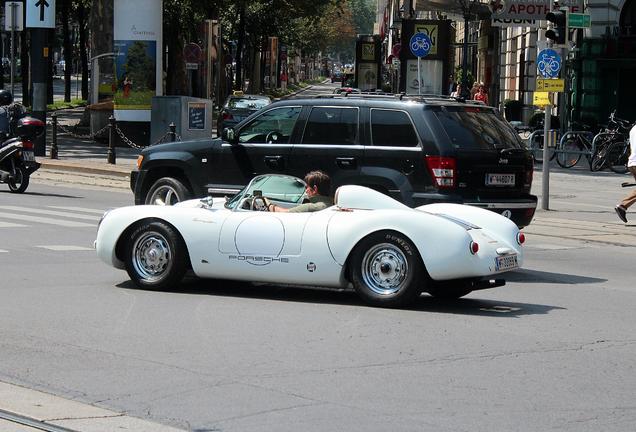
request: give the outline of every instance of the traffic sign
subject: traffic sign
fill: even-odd
[[[591,28],[591,18],[590,14],[574,13],[568,13],[568,28]]]
[[[31,28],[55,28],[55,0],[26,0],[26,27]]]
[[[537,78],[536,85],[536,92],[563,92],[565,89],[564,79],[545,79]]]
[[[23,31],[23,3],[16,1],[11,1],[6,3],[5,4],[5,31]]]
[[[410,49],[414,56],[419,58],[424,57],[431,51],[432,43],[430,38],[427,34],[419,32],[421,33],[415,33],[411,38],[409,44]]]
[[[550,106],[552,105],[548,92],[534,92],[533,95],[533,105],[541,107]]]
[[[539,72],[543,77],[548,78],[557,78],[561,67],[561,57],[555,50],[551,49],[545,49],[540,51],[537,59],[537,68]]]

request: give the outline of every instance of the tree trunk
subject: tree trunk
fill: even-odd
[[[185,61],[183,55],[183,39],[181,34],[177,34],[167,33],[174,35],[168,39],[168,57],[167,80],[167,95],[183,95],[187,94],[187,77],[185,67]]]
[[[245,39],[245,3],[246,2],[242,1],[239,7],[238,20],[239,18],[238,31],[236,57],[235,61],[236,63],[236,81],[234,85],[234,89],[238,90],[242,90],[243,86],[242,72],[243,66],[243,47]]]
[[[89,21],[89,25],[91,37],[90,43],[92,56],[113,52],[113,25],[114,5],[113,0],[93,0],[90,10]],[[99,64],[100,76],[92,76],[93,84],[99,86],[101,82],[109,82],[114,85],[117,77],[112,76],[114,69],[112,57],[99,59]],[[93,103],[100,101],[90,101]]]
[[[71,102],[71,74],[73,66],[73,52],[69,30],[69,12],[70,0],[62,0],[61,3],[62,27],[63,37],[63,46],[65,66],[64,71],[65,90],[64,91],[64,102]]]
[[[87,23],[86,20],[86,10],[84,4],[79,3],[77,10],[77,19],[79,27],[79,42],[80,48],[79,52],[81,64],[82,81],[81,96],[83,100],[88,100],[88,81],[89,77],[88,60],[88,56],[86,42]]]

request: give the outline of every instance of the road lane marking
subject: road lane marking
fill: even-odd
[[[46,207],[61,210],[66,210],[83,212],[88,213],[93,213],[101,215],[106,211],[102,209],[85,208],[81,207],[67,206],[48,206]]]
[[[54,251],[93,251],[94,249],[90,247],[79,246],[69,245],[38,245],[37,248],[41,248]]]
[[[57,216],[67,218],[72,218],[77,219],[98,221],[100,217],[94,216],[77,214],[73,213],[48,210],[37,208],[33,208],[17,206],[0,206],[0,210],[5,210],[23,212],[40,214],[44,215]]]
[[[10,251],[0,249],[0,253],[7,253]]]
[[[8,222],[4,222],[0,221],[0,228],[14,228],[23,227],[27,227],[27,225],[12,223]]]
[[[89,223],[78,222],[61,220],[36,216],[20,214],[4,212],[0,212],[0,218],[15,219],[22,221],[26,221],[31,222],[38,223],[55,225],[67,227],[87,227],[96,228],[96,223],[89,224]]]

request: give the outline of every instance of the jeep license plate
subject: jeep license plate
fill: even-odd
[[[495,263],[496,267],[496,271],[503,271],[513,269],[518,267],[518,263],[517,254],[511,254],[513,255],[508,255],[497,257]]]
[[[35,161],[34,152],[30,151],[23,151],[22,153],[22,157],[23,161],[30,162],[31,162]]]
[[[485,184],[488,186],[515,186],[515,174],[494,174],[490,173],[486,175],[486,179]]]

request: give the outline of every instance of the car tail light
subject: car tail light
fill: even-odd
[[[224,119],[222,120],[228,120],[233,119],[233,118],[232,114],[231,114],[227,112],[223,112],[222,118]]]
[[[516,238],[517,242],[519,245],[523,245],[524,242],[525,244],[525,237],[524,233],[520,232],[518,232]]]
[[[526,171],[525,185],[529,187],[531,186],[533,178],[533,171],[534,167],[533,164],[530,164]]]
[[[425,159],[428,169],[438,188],[455,188],[457,171],[455,158],[435,156],[427,156]]]
[[[469,249],[471,254],[474,255],[478,252],[479,248],[479,246],[477,242],[471,241],[469,245]]]
[[[22,148],[25,150],[33,150],[34,146],[33,142],[28,140],[23,140],[22,143]]]

